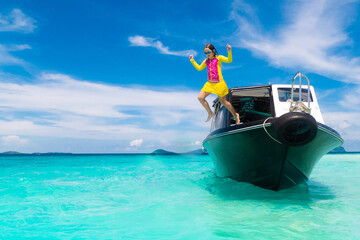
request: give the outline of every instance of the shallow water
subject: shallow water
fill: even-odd
[[[229,179],[222,179],[215,176],[212,162],[208,156],[162,156],[140,155],[85,155],[63,156],[18,156],[0,157],[0,239],[21,239],[25,238],[42,239],[360,239],[360,154],[334,154],[325,156],[315,167],[308,184],[277,192],[262,189],[246,183],[239,183]]]

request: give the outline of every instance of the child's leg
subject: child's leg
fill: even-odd
[[[208,113],[208,117],[206,121],[204,122],[208,122],[215,114],[212,111],[208,103],[205,99],[209,94],[210,96],[210,93],[209,92],[205,92],[201,91],[198,96],[198,99],[207,112]]]
[[[239,124],[240,122],[240,118],[238,112],[237,114],[231,103],[226,100],[226,96],[219,98],[220,99],[220,103],[224,106],[230,111],[234,118],[236,122],[236,124]]]

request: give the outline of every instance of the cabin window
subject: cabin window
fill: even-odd
[[[291,100],[291,88],[278,88],[279,101],[282,102],[286,102],[290,100]],[[308,102],[308,97],[309,93],[308,89],[304,88],[301,91],[301,101],[306,102]],[[294,90],[293,97],[293,101],[299,101],[299,88],[295,88]],[[312,103],[313,99],[310,91],[310,100]]]
[[[240,116],[241,122],[251,122],[259,120],[263,120],[269,117],[273,116],[271,109],[270,92],[270,87],[260,87],[258,88],[251,88],[247,89],[245,88],[235,89],[232,91],[231,100],[232,104],[236,111]],[[230,120],[230,125],[236,123],[232,116]]]

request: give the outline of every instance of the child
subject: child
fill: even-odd
[[[228,57],[220,56],[212,44],[209,43],[204,46],[204,52],[207,58],[202,63],[199,67],[191,54],[189,58],[191,62],[198,71],[200,71],[207,67],[208,73],[208,82],[204,86],[199,94],[198,99],[208,113],[208,119],[204,122],[207,122],[215,115],[210,108],[209,104],[205,99],[210,93],[214,93],[219,97],[220,103],[228,109],[234,117],[236,124],[240,124],[240,119],[239,115],[235,110],[231,104],[231,103],[226,100],[226,96],[228,93],[228,88],[223,78],[221,71],[221,62],[231,63],[232,59],[231,46],[227,44]]]

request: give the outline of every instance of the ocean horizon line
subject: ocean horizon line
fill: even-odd
[[[75,156],[79,156],[100,155],[164,155],[168,156],[187,155],[209,155],[205,153],[190,153],[192,152],[180,153],[170,152],[170,154],[168,153],[153,153],[155,152],[149,153],[129,153],[123,152],[125,153],[70,153],[54,152],[34,153],[12,153],[2,152],[4,153],[0,153],[0,156],[70,156],[70,155]],[[360,151],[350,151],[346,152],[329,152],[326,154],[359,154],[360,152]]]
[[[207,153],[204,153],[201,149],[197,149],[192,151],[186,152],[181,152],[181,153],[169,151],[161,149],[158,149],[151,152],[141,152],[135,153],[123,152],[103,153],[99,152],[95,153],[83,153],[63,152],[41,152],[25,153],[14,151],[8,151],[0,153],[0,156],[18,156],[29,155],[34,156],[39,155],[53,155],[51,156],[60,155],[192,155],[190,154],[199,155],[207,155]]]

